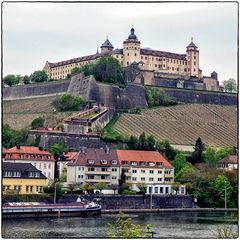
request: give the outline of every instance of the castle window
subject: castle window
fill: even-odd
[[[147,60],[147,57],[145,57],[145,60]]]
[[[155,67],[157,67],[157,64],[155,64]]]
[[[194,67],[194,72],[196,72],[196,69]]]
[[[135,55],[136,56],[137,56],[136,52]]]
[[[174,67],[172,67],[173,72],[174,71]]]
[[[163,67],[161,66],[163,65],[159,65],[159,68]]]
[[[163,64],[163,67],[165,67],[165,64]]]
[[[169,59],[167,59],[167,62],[169,62]]]
[[[129,53],[126,55],[129,56]]]
[[[177,68],[177,71],[179,71],[179,68]]]
[[[196,61],[194,61],[194,65],[196,65]]]
[[[143,56],[141,56],[141,59],[143,59]]]
[[[194,59],[196,59],[196,56],[194,56]]]
[[[175,59],[174,62],[175,64]]]
[[[166,68],[169,70],[169,67]]]
[[[127,65],[129,65],[129,62],[127,62]]]
[[[172,64],[172,60],[171,58],[171,62]]]

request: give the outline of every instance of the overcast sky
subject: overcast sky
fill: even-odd
[[[128,36],[133,23],[136,35],[141,42],[141,47],[148,47],[157,50],[167,51],[184,54],[192,36],[200,52],[200,66],[205,76],[214,71],[218,72],[220,81],[232,77],[237,79],[237,3],[140,3],[106,3],[45,3],[3,3],[3,76],[10,74],[30,75],[33,71],[42,69],[46,61],[54,62],[96,53],[97,45],[100,45],[105,41],[107,34],[114,47],[122,48],[123,42]]]

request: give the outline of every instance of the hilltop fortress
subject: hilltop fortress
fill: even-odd
[[[134,28],[131,28],[130,33],[127,39],[123,41],[123,48],[119,49],[115,49],[107,37],[106,41],[101,46],[101,51],[102,52],[90,55],[71,59],[64,61],[53,63],[47,61],[43,69],[47,74],[50,79],[66,79],[68,75],[74,67],[80,67],[84,65],[94,63],[99,58],[106,55],[111,56],[119,60],[123,67],[127,67],[133,64],[138,64],[138,67],[142,70],[144,78],[144,84],[149,85],[194,89],[217,91],[222,90],[219,86],[218,77],[216,72],[212,72],[211,76],[203,76],[202,71],[199,67],[199,52],[198,48],[194,43],[192,38],[190,43],[186,48],[186,53],[180,54],[163,51],[141,48],[141,43],[136,36]]]

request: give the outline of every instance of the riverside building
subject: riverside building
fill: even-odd
[[[118,150],[102,149],[86,148],[79,152],[72,161],[67,164],[67,183],[75,183],[81,186],[85,181],[91,185],[101,182],[106,183],[107,187],[103,191],[103,193],[114,193],[119,182],[120,177],[123,169],[126,176],[126,182],[131,183],[132,190],[139,190],[137,186],[139,184],[145,184],[147,188],[146,191],[147,194],[168,194],[172,193],[172,185],[174,182],[174,168],[159,152],[155,151],[129,150]],[[184,186],[180,186],[178,192],[181,194],[185,194],[185,190]]]

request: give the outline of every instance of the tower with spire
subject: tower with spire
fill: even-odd
[[[135,34],[135,30],[132,25],[131,31],[130,29],[130,34],[127,39],[123,42],[123,66],[125,66],[129,65],[134,62],[139,62],[140,60],[140,42]]]
[[[191,41],[190,44],[186,47],[187,59],[187,74],[191,76],[201,77],[200,76],[199,67],[199,52],[198,47],[194,44],[193,39],[193,37],[191,37]]]
[[[104,54],[108,54],[106,55],[111,54],[112,54],[114,46],[113,48],[113,46],[110,42],[108,38],[108,35],[107,38],[105,41],[101,46],[101,53]]]

